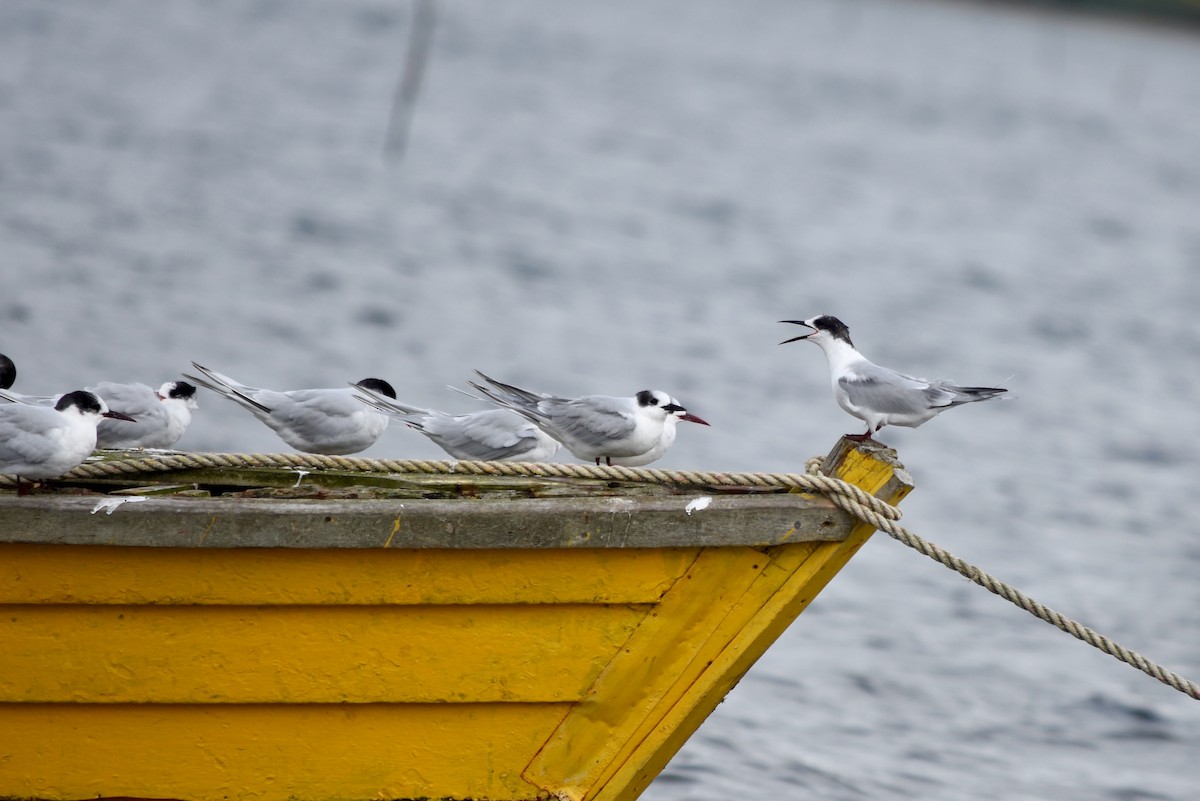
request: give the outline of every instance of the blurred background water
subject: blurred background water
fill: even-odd
[[[1200,677],[1200,529],[1190,507],[1200,473],[1197,403],[1200,391],[1200,36],[1196,30],[995,4],[886,0],[562,4],[536,0],[442,4],[407,154],[398,169],[380,158],[391,100],[404,58],[412,7],[387,1],[49,2],[0,2],[0,349],[19,364],[17,391],[48,394],[104,380],[164,382],[198,361],[256,386],[294,389],[383,376],[406,401],[455,410],[474,407],[444,389],[478,369],[534,389],[574,395],[665,388],[714,427],[685,427],[661,467],[788,471],[862,425],[835,407],[822,354],[809,344],[775,345],[796,332],[776,321],[829,313],[843,318],[868,357],[914,374],[1009,386],[1018,399],[957,409],[917,430],[884,430],[919,485],[905,504],[905,524],[1044,601],[1193,678]],[[875,538],[751,672],[645,795],[654,801],[748,798],[1186,801],[1200,797],[1200,705],[1052,629],[884,537]],[[242,410],[207,393],[182,449],[276,451],[287,448]],[[365,455],[442,458],[420,435],[395,427]]]

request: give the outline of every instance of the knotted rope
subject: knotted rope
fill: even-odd
[[[66,479],[102,478],[144,473],[213,468],[279,468],[295,470],[320,469],[356,472],[545,478],[572,478],[626,481],[690,486],[769,489],[795,489],[824,495],[844,511],[1044,621],[1196,700],[1200,700],[1200,686],[1031,598],[980,569],[905,529],[896,522],[902,516],[899,510],[851,484],[820,472],[821,456],[807,460],[803,474],[684,471],[563,463],[542,463],[375,459],[307,454],[247,454],[167,453],[136,458],[84,463],[61,478]],[[15,479],[0,474],[0,486],[15,485]]]

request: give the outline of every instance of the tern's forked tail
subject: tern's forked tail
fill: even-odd
[[[984,401],[996,398],[1009,391],[1003,388],[948,386],[942,387],[946,390],[955,394],[955,399],[951,402],[950,406],[973,402]]]

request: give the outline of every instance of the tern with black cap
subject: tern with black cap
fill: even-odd
[[[779,322],[811,328],[810,332],[781,342],[809,341],[819,346],[826,355],[835,399],[843,410],[867,423],[867,433],[845,436],[856,441],[869,439],[885,425],[917,427],[948,409],[968,403],[993,399],[1008,391],[1001,388],[959,386],[943,380],[928,380],[903,374],[870,362],[854,346],[847,326],[836,317],[820,315],[806,320],[787,320]]]
[[[630,398],[595,395],[573,398],[566,398],[528,391],[496,380],[476,370],[485,383],[470,382],[471,386],[502,407],[518,413],[559,441],[577,458],[600,465],[642,466],[660,459],[675,441],[677,423],[683,420],[709,426],[706,421],[690,413],[671,396],[660,390],[642,390]]]

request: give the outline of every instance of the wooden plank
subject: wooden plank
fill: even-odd
[[[529,801],[543,797],[510,766],[524,765],[565,714],[565,705],[498,704],[462,705],[253,705],[211,706],[142,705],[115,709],[106,705],[0,704],[3,793],[12,797],[69,799],[115,797],[256,801],[449,798],[486,798],[492,801]]]
[[[294,605],[655,603],[694,560],[698,549],[518,550],[431,550],[196,549],[0,544],[0,604],[225,604]]]
[[[651,607],[611,605],[268,607],[194,606],[0,606],[0,701],[99,703],[197,703],[204,704],[273,702],[310,703],[558,702],[579,700]]]
[[[0,543],[25,543],[197,548],[428,548],[447,549],[688,547],[709,545],[764,546],[783,543],[785,535],[814,540],[843,540],[849,531],[849,520],[826,499],[805,494],[715,495],[705,509],[690,514],[686,506],[703,492],[663,497],[603,497],[508,500],[489,499],[429,500],[302,500],[154,497],[120,506],[111,514],[94,514],[96,497],[0,497],[0,512],[4,520]]]

